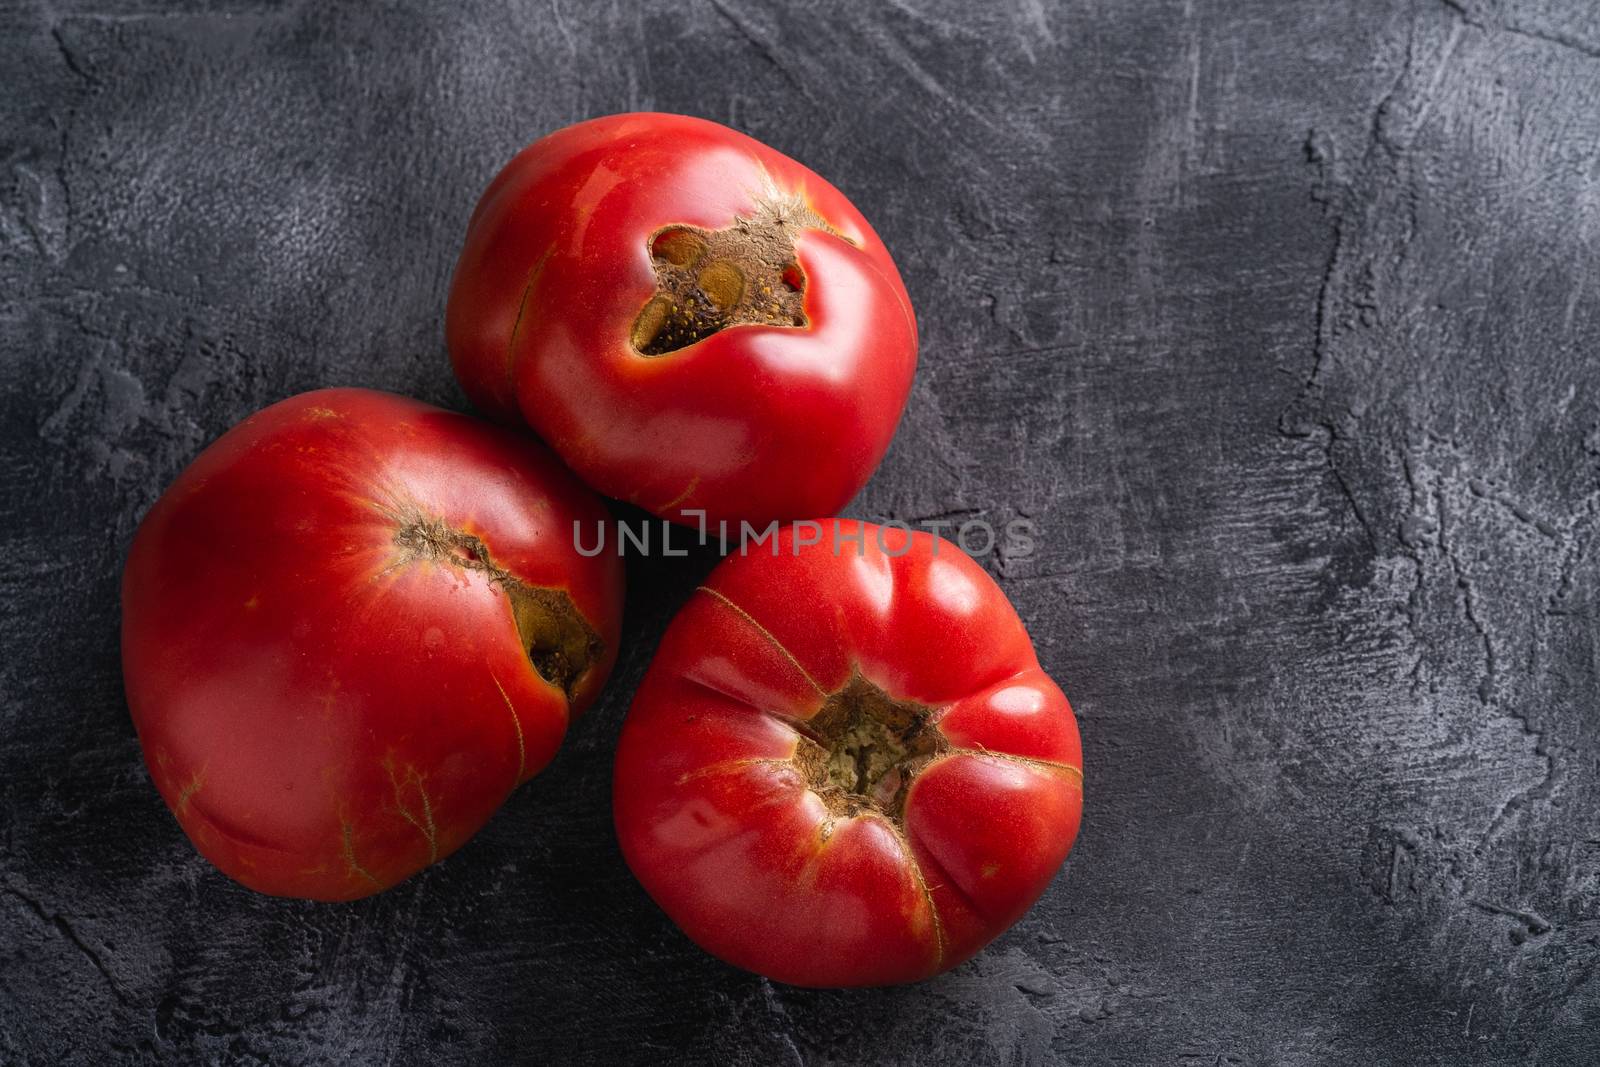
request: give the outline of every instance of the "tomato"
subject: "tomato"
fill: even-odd
[[[614,813],[623,854],[646,890],[691,939],[728,962],[787,983],[809,986],[881,985],[922,979],[963,962],[1023,915],[1061,866],[1078,831],[1082,795],[1081,748],[1075,720],[1064,694],[1041,669],[1022,623],[998,586],[958,548],[931,535],[839,520],[817,544],[790,526],[773,543],[724,560],[671,623],[624,724],[615,766]]]
[[[136,534],[124,572],[122,650],[129,705],[153,782],[199,851],[231,878],[265,893],[325,900],[347,900],[382,890],[451,853],[472,836],[515,788],[549,763],[572,715],[594,701],[616,656],[622,588],[617,557],[584,558],[574,549],[572,523],[601,521],[601,504],[540,447],[505,430],[388,393],[335,388],[292,397],[250,417],[206,449],[155,504]]]
[[[472,218],[447,305],[447,335],[456,375],[477,408],[500,420],[527,421],[590,486],[667,518],[764,521],[833,515],[860,489],[883,457],[904,407],[916,362],[917,330],[909,299],[886,247],[842,193],[798,163],[736,131],[697,118],[645,113],[596,118],[550,134],[523,151],[491,182]]]

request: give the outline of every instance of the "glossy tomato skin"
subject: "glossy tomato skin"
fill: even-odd
[[[648,893],[695,942],[728,962],[786,983],[808,986],[879,985],[919,980],[962,963],[1024,914],[1063,863],[1078,830],[1082,796],[1081,747],[1067,698],[1041,669],[1023,625],[997,585],[956,547],[927,534],[887,530],[882,551],[877,527],[838,520],[844,538],[864,537],[862,554],[847,540],[835,555],[832,536],[797,551],[792,527],[778,540],[776,557],[762,547],[724,561],[671,623],[623,726],[615,767],[614,814],[623,854]],[[921,739],[937,751],[910,779],[898,817],[867,808],[854,816],[829,810],[799,758],[832,695],[853,684],[861,678],[892,698],[926,706],[933,734]]]
[[[640,112],[592,120],[553,133],[524,150],[492,181],[477,207],[455,275],[447,312],[447,336],[456,374],[474,404],[496,419],[527,422],[595,489],[675,520],[768,520],[833,515],[862,487],[885,453],[908,395],[916,360],[917,332],[909,298],[883,241],[839,191],[800,164],[740,133],[705,120]],[[803,276],[805,326],[737,324],[664,356],[643,356],[631,340],[635,320],[657,289],[651,238],[667,226],[725,229],[779,201],[809,209],[831,230],[800,226],[793,238]]]
[[[123,576],[122,652],[129,705],[153,782],[196,847],[225,874],[265,894],[344,901],[384,889],[453,851],[473,835],[514,788],[550,761],[572,715],[593,701],[615,659],[623,582],[615,557],[582,558],[573,547],[572,523],[602,521],[601,504],[540,447],[508,431],[401,397],[356,388],[302,393],[253,415],[206,449],[155,504],[136,533]],[[513,611],[516,602],[538,605],[565,595],[593,659],[582,673],[555,685],[535,670]]]

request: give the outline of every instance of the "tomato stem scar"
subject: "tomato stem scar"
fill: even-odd
[[[829,695],[819,711],[807,720],[793,759],[830,812],[837,815],[879,814],[901,830],[906,800],[916,775],[952,748],[932,720],[934,709],[913,701],[895,699],[858,672],[839,690]]]
[[[435,519],[415,518],[403,522],[397,529],[393,540],[403,554],[400,563],[428,560],[483,573],[508,596],[521,644],[537,673],[564,693],[570,704],[577,685],[592,665],[602,659],[604,644],[565,590],[531,586],[494,562],[484,541]]]
[[[632,345],[643,356],[660,356],[685,348],[729,326],[750,325],[803,328],[810,324],[803,305],[808,280],[796,257],[795,236],[804,229],[818,230],[837,236],[837,232],[798,195],[780,196],[760,201],[750,217],[736,217],[732,225],[716,231],[680,223],[656,230],[649,239],[649,250],[657,277],[657,291],[638,313],[631,331]]]

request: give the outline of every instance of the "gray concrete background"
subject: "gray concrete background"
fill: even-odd
[[[0,21],[0,1061],[17,1064],[598,1062],[1099,1064],[1594,1063],[1600,1044],[1600,677],[1600,276],[1600,8],[1588,0],[1028,0],[761,4],[748,0],[504,4],[7,3]],[[196,856],[148,782],[121,696],[116,638],[119,563],[139,516],[202,445],[256,407],[329,383],[375,385],[461,408],[441,344],[443,296],[469,211],[492,172],[529,139],[584,116],[648,107],[730,122],[814,166],[852,196],[898,255],[924,330],[921,372],[892,455],[852,512],[881,517],[1030,516],[1044,531],[1035,557],[990,560],[1081,716],[1088,778],[1085,830],[1065,872],[1027,918],[971,964],[920,986],[882,991],[800,992],[724,968],[678,935],[626,873],[609,826],[609,757],[627,700],[666,621],[712,560],[636,562],[623,656],[607,696],[543,773],[460,854],[387,894],[346,907],[274,901],[235,887]]]

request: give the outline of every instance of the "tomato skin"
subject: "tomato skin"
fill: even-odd
[[[883,985],[923,979],[961,963],[1016,921],[1041,894],[1067,855],[1078,830],[1082,799],[1081,745],[1066,696],[1041,669],[1022,623],[998,586],[956,547],[929,534],[884,530],[884,552],[875,526],[839,520],[840,551],[831,537],[796,549],[793,526],[779,536],[775,557],[763,546],[723,561],[670,625],[624,723],[615,765],[614,814],[623,854],[646,890],[691,939],[732,964],[790,984],[809,986]],[[943,752],[911,776],[901,818],[869,809],[852,816],[832,816],[796,759],[829,699],[859,675],[891,697],[925,706]],[[861,555],[848,538],[865,535]]]
[[[571,714],[594,701],[616,656],[622,597],[621,567],[615,556],[580,557],[573,546],[572,523],[601,521],[601,504],[538,445],[473,419],[379,391],[332,389],[298,395],[258,412],[222,436],[185,469],[141,522],[123,574],[122,654],[129,705],[153,782],[198,850],[228,876],[264,894],[345,901],[387,888],[453,851],[477,831],[515,787],[549,763],[568,725],[569,694],[537,674],[513,616],[510,581],[563,592],[601,644],[596,659],[571,683]],[[474,538],[503,576],[406,547],[419,519]]]
[[[860,489],[885,454],[906,400],[916,363],[917,333],[910,301],[889,253],[867,222],[841,193],[807,168],[743,134],[701,119],[639,112],[591,120],[555,132],[522,151],[489,185],[474,213],[449,297],[446,332],[456,375],[475,406],[499,421],[526,421],[590,486],[664,517],[692,523],[701,509],[709,519],[753,522],[833,515]],[[753,214],[772,194],[797,196],[835,230],[801,229],[794,245],[805,279],[805,326],[733,325],[665,356],[645,357],[633,345],[630,330],[658,284],[650,253],[652,235],[672,224],[719,230]]]

